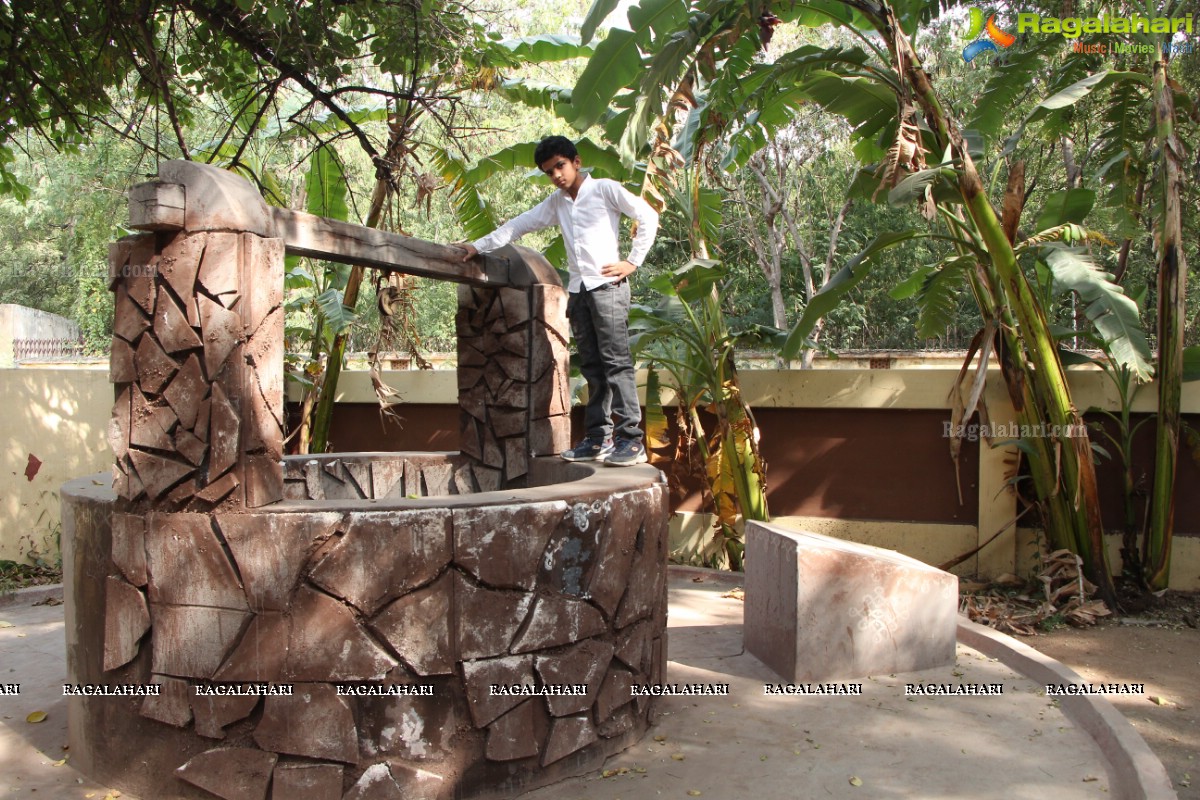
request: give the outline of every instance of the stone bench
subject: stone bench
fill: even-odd
[[[955,656],[958,591],[957,577],[899,553],[807,532],[791,531],[769,524],[749,521],[746,526],[746,577],[744,647],[789,682],[847,679],[927,669],[952,663]]]

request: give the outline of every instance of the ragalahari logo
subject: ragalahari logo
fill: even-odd
[[[1006,48],[1012,45],[1016,40],[1015,36],[999,28],[996,22],[996,15],[992,14],[985,19],[984,12],[979,8],[973,7],[969,9],[970,17],[969,28],[964,38],[972,41],[967,45],[962,54],[965,61],[970,62],[977,56],[986,51],[998,52],[998,47]]]

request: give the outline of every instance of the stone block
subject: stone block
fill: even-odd
[[[500,343],[501,347],[505,352],[524,359],[528,356],[529,340],[528,326],[524,326],[518,329],[510,331],[500,336]]]
[[[196,493],[196,497],[208,503],[215,505],[219,503],[239,486],[240,482],[237,476],[232,472],[226,474]]]
[[[254,741],[264,750],[325,760],[356,764],[359,758],[357,729],[352,711],[345,698],[338,696],[336,687],[330,684],[314,683],[296,685],[292,696],[272,696],[265,698],[263,716],[253,732]]]
[[[479,492],[487,492],[499,490],[501,483],[501,471],[497,469],[487,467],[480,464],[475,464],[471,466],[478,486]]]
[[[191,465],[184,462],[137,450],[129,450],[128,456],[137,474],[138,480],[152,500],[156,500],[193,473],[196,469]],[[137,495],[132,493],[131,498]]]
[[[282,319],[272,323],[267,321],[283,303],[284,284],[283,277],[285,254],[285,241],[281,238],[267,238],[251,233],[242,234],[243,266],[243,280],[246,284],[245,292],[248,308],[242,309],[246,333],[253,337],[264,326],[279,325],[277,333],[282,347]]]
[[[953,663],[957,622],[958,590],[957,577],[895,552],[805,532],[788,531],[765,523],[751,522],[746,525],[746,566],[745,647],[789,682],[839,680],[927,669]]]
[[[379,499],[405,496],[405,462],[398,459],[378,459],[372,461],[370,465],[373,491],[372,497]]]
[[[152,666],[154,673],[210,680],[221,665],[241,632],[250,612],[208,607],[159,605],[151,603],[151,617],[154,630],[152,641]]]
[[[379,756],[424,762],[440,762],[452,757],[460,730],[469,728],[465,706],[459,695],[461,686],[456,679],[434,683],[434,696],[383,696],[358,698],[360,748],[362,759],[371,760]]]
[[[365,498],[374,498],[371,466],[368,462],[343,459],[343,465],[351,481],[356,485],[361,496]]]
[[[529,320],[531,316],[530,295],[526,289],[505,287],[498,290],[501,311],[506,329],[510,330],[518,327]]]
[[[207,444],[200,440],[187,430],[179,429],[174,436],[173,449],[184,457],[192,466],[199,466],[207,453]]]
[[[459,445],[461,453],[476,461],[482,460],[482,442],[479,422],[464,410],[460,414],[460,428]]]
[[[388,764],[384,762],[370,765],[362,774],[357,781],[345,795],[343,800],[391,800],[408,797],[394,779]]]
[[[570,448],[571,421],[568,415],[557,416],[530,420],[529,448],[531,456],[551,456],[556,455]]]
[[[167,406],[150,403],[135,384],[132,392],[131,401],[130,444],[135,447],[167,451],[173,450],[173,442],[171,433],[178,421],[173,411]]]
[[[256,454],[244,456],[243,480],[245,492],[245,503],[248,508],[259,508],[278,501],[283,498],[283,484],[282,471],[279,464],[279,456],[271,454]]]
[[[145,517],[138,515],[116,513],[112,519],[112,559],[114,564],[131,584],[138,587],[145,586],[148,581],[145,548]]]
[[[527,381],[511,381],[495,398],[494,406],[502,408],[520,409],[522,413],[513,416],[520,421],[521,426],[519,430],[523,431],[528,417],[527,410],[530,404],[530,387]],[[497,435],[507,435],[501,433]]]
[[[617,627],[622,628],[636,621],[665,611],[666,571],[668,545],[665,514],[655,514],[652,510],[645,519],[641,528],[640,549],[636,548],[633,563],[629,572],[628,587],[619,605],[615,619]],[[641,491],[649,493],[662,491],[659,486]]]
[[[278,755],[251,748],[221,748],[207,751],[192,758],[175,771],[179,778],[225,800],[266,800],[268,787]]]
[[[198,295],[197,302],[201,323],[206,373],[210,378],[215,378],[232,351],[240,343],[242,335],[242,323],[239,315],[204,295]]]
[[[165,288],[159,286],[153,326],[155,335],[166,352],[171,354],[202,347],[201,341],[189,324],[188,320],[184,312]]]
[[[208,295],[218,299],[224,307],[228,308],[229,304],[222,295],[236,294],[240,291],[239,280],[241,261],[242,236],[236,233],[209,233],[199,270],[199,284]]]
[[[163,249],[157,261],[158,274],[164,279],[174,292],[175,296],[189,305],[194,309],[194,296],[196,292],[196,279],[207,236],[203,233],[185,233],[176,235]],[[194,311],[187,315],[190,322],[195,322]]]
[[[134,659],[138,653],[140,640],[150,626],[150,619],[144,595],[137,588],[121,579],[109,576],[106,583],[105,603],[104,670],[109,671],[120,667]]]
[[[554,716],[564,716],[583,712],[590,708],[596,699],[614,652],[613,644],[597,640],[582,641],[561,653],[550,655],[535,656],[535,668],[544,685],[585,685],[589,688],[586,696],[555,695],[546,696],[548,711]]]
[[[539,742],[535,730],[534,710],[536,701],[526,701],[497,719],[488,726],[485,754],[490,761],[508,761],[537,756],[539,749]]]
[[[291,630],[291,619],[278,612],[263,612],[252,616],[248,626],[238,642],[236,647],[214,675],[215,680],[233,682],[277,682],[282,680],[285,674]]]
[[[195,729],[197,734],[212,739],[225,739],[224,727],[249,717],[257,706],[260,698],[256,696],[214,695],[200,695],[195,693],[193,688],[190,703],[195,719]]]
[[[411,511],[352,514],[345,535],[313,569],[311,580],[331,593],[348,601],[365,614],[372,615],[385,603],[416,587],[429,582],[449,563],[451,556],[451,519],[449,510],[417,510]]]
[[[505,478],[506,482],[514,481],[526,475],[528,471],[529,446],[527,439],[523,436],[503,439],[505,459]]]
[[[649,675],[651,665],[652,623],[647,619],[621,630],[617,638],[615,656],[634,671]]]
[[[612,738],[620,736],[634,729],[637,723],[637,716],[632,705],[626,705],[616,712],[604,722],[597,726],[597,730],[601,738]]]
[[[289,680],[322,682],[382,680],[398,664],[359,625],[353,613],[343,602],[302,585],[296,593],[291,612],[292,621],[285,675]]]
[[[655,487],[614,496],[609,524],[599,547],[599,557],[588,584],[588,595],[609,617],[613,616],[631,578],[630,570],[640,540],[645,549],[646,523],[655,514],[667,517],[668,511],[660,506],[665,500],[665,493]]]
[[[500,506],[485,506],[454,510],[453,518],[455,562],[489,587],[533,590],[536,586],[538,569],[550,535],[566,513],[567,505],[562,500],[546,503]]]
[[[332,535],[342,518],[340,514],[329,512],[309,512],[301,514],[254,513],[233,513],[216,515],[215,520],[232,554],[243,582],[246,599],[251,610],[286,610],[302,569],[315,549]]]
[[[482,432],[483,450],[481,459],[484,465],[499,469],[503,468],[504,464],[504,453],[490,428],[484,427]]]
[[[141,310],[129,295],[125,283],[118,283],[114,303],[114,318],[113,329],[114,335],[129,343],[134,343],[142,333],[150,327],[150,316]]]
[[[182,185],[158,181],[153,181],[135,185],[128,191],[130,222],[129,227],[138,230],[154,231],[167,230],[178,230],[184,227],[185,192]]]
[[[453,671],[454,659],[450,627],[454,579],[448,571],[430,586],[406,594],[386,607],[372,621],[371,625],[401,657],[413,671],[422,676],[449,674]]]
[[[499,354],[493,357],[508,378],[519,383],[529,383],[532,377],[530,373],[530,363],[526,358],[509,354],[501,350]]]
[[[570,596],[583,597],[586,591],[611,510],[610,500],[597,499],[590,502],[579,502],[571,504],[549,542],[540,564],[539,583],[544,587]]]
[[[489,688],[493,685],[534,686],[533,657],[526,655],[466,662],[462,664],[469,712],[476,727],[483,728],[527,699],[519,695],[492,695]]]
[[[129,386],[120,391],[115,400],[107,430],[107,440],[119,462],[128,452],[131,427],[132,396],[135,387]]]
[[[194,719],[189,697],[191,689],[187,681],[161,675],[153,675],[152,682],[161,685],[159,696],[148,696],[143,699],[140,709],[140,716],[180,728],[185,727]]]
[[[210,455],[208,473],[210,481],[229,471],[238,462],[240,455],[240,419],[237,412],[220,383],[213,383],[212,390],[209,435]]]
[[[476,587],[455,571],[455,627],[458,649],[457,659],[486,658],[505,654],[526,616],[533,596],[522,592],[495,591]]]
[[[119,337],[114,336],[111,341],[109,381],[115,384],[131,383],[137,379],[134,351],[128,343]]]
[[[511,411],[498,408],[493,408],[489,410],[488,423],[496,437],[503,439],[508,437],[512,437],[526,433],[527,414],[522,410],[515,410]]]
[[[597,741],[598,737],[595,727],[587,714],[578,716],[560,717],[553,720],[541,762],[543,768]]]
[[[193,513],[149,514],[145,538],[149,579],[149,598],[152,603],[199,606],[243,610],[248,608],[241,584],[214,529],[210,515]]]
[[[188,231],[220,231],[235,230],[251,232],[267,237],[275,236],[275,226],[270,210],[255,187],[243,178],[229,171],[195,161],[183,160],[170,160],[159,164],[159,181],[184,185],[186,194],[185,226]]]
[[[135,353],[135,360],[139,386],[143,392],[159,394],[178,370],[178,365],[160,346],[151,335],[141,337]]]
[[[597,722],[602,724],[609,720],[618,710],[627,705],[633,700],[632,693],[632,688],[635,683],[635,675],[613,663],[602,683],[595,705],[595,713]]]
[[[328,764],[287,763],[275,765],[272,781],[271,796],[272,800],[342,800],[343,766]]]
[[[453,472],[453,465],[445,463],[427,464],[421,467],[421,479],[423,486],[421,496],[428,497],[443,497],[451,495],[450,484]]]
[[[521,653],[564,645],[597,635],[608,629],[600,612],[585,601],[551,596],[542,596],[537,599],[526,626],[512,646],[512,652]]]
[[[432,771],[394,760],[390,765],[391,773],[396,783],[401,789],[401,794],[388,797],[402,797],[406,800],[441,800],[450,796],[455,787],[446,785],[445,777]]]

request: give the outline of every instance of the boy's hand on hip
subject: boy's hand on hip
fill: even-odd
[[[637,270],[636,266],[627,261],[621,261],[616,263],[605,265],[601,271],[602,276],[615,278],[619,280],[627,277]]]
[[[452,245],[460,250],[464,251],[464,255],[459,259],[464,262],[468,261],[478,255],[478,251],[471,243],[465,242],[459,242]]]

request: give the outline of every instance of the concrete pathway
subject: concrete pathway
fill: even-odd
[[[1074,799],[1112,797],[1105,759],[1091,737],[1071,722],[1040,687],[994,659],[960,645],[956,664],[942,669],[862,680],[862,696],[765,696],[765,683],[780,683],[777,676],[742,648],[742,602],[724,595],[738,583],[719,573],[673,569],[670,582],[669,683],[729,684],[729,696],[663,697],[655,727],[644,741],[608,761],[603,772],[522,794],[522,800],[629,800],[700,797],[724,800],[806,800],[810,798],[930,798]],[[63,606],[0,606],[0,641],[0,683],[21,683],[20,696],[0,696],[0,796],[102,800],[110,792],[71,769],[66,744],[66,704],[60,690],[66,674],[63,633]],[[905,697],[905,683],[1003,684],[1001,696],[949,697]],[[46,712],[44,722],[30,724],[25,716],[34,711]]]

